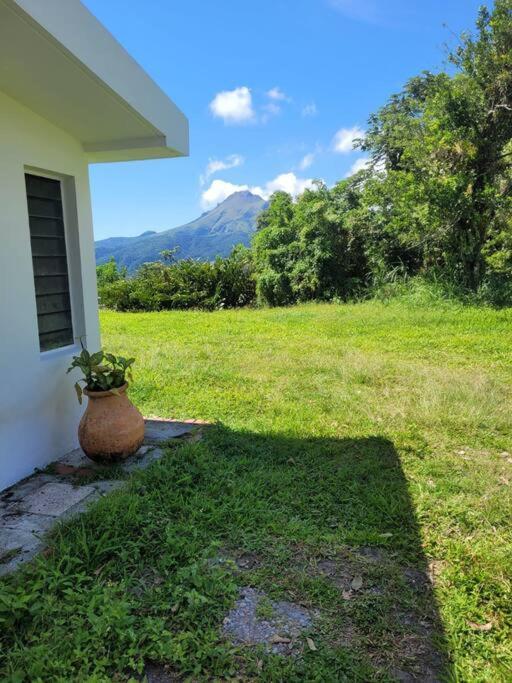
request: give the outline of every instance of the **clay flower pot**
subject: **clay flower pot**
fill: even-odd
[[[128,383],[118,389],[118,395],[108,391],[96,392],[85,389],[84,393],[88,398],[88,404],[79,425],[78,436],[81,447],[88,457],[95,461],[102,462],[114,462],[122,460],[135,453],[143,443],[144,437],[144,420],[141,414],[128,398],[126,391]]]

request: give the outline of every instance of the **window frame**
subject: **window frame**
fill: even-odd
[[[47,358],[63,353],[67,353],[78,348],[80,339],[85,336],[78,331],[83,330],[83,303],[81,281],[81,262],[79,257],[80,268],[76,268],[76,262],[72,250],[72,246],[79,249],[78,221],[77,217],[75,181],[74,177],[29,166],[25,166],[23,175],[27,212],[27,218],[29,233],[29,240],[32,268],[36,321],[36,332],[38,348],[41,358]],[[59,182],[61,199],[63,228],[71,318],[72,336],[71,343],[45,350],[41,349],[39,326],[37,310],[37,300],[35,284],[31,235],[28,202],[28,194],[26,188],[26,175],[30,175]]]

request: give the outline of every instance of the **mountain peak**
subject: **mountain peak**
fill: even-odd
[[[252,200],[256,200],[260,201],[263,199],[259,195],[255,194],[248,190],[238,190],[227,197],[222,203],[233,199]]]
[[[109,239],[96,242],[96,258],[98,264],[105,263],[113,256],[119,266],[127,266],[131,273],[143,263],[160,260],[162,250],[180,247],[179,258],[193,258],[212,261],[217,255],[227,256],[235,245],[241,243],[248,246],[252,235],[256,229],[257,215],[268,205],[261,197],[247,190],[241,190],[232,194],[215,207],[188,224],[160,232],[149,231],[138,237]]]

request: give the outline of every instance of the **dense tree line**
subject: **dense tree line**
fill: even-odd
[[[219,259],[212,264],[187,261],[168,264],[145,264],[130,283],[121,273],[118,281],[103,288],[104,304],[122,308],[170,308],[196,305],[209,308],[243,305],[255,299],[269,305],[287,305],[298,301],[344,299],[369,295],[394,276],[431,278],[462,294],[473,293],[494,304],[512,304],[512,0],[496,0],[493,11],[481,8],[474,33],[463,35],[457,49],[450,54],[451,73],[423,73],[413,78],[378,111],[370,117],[366,136],[355,144],[368,155],[368,168],[328,189],[322,182],[293,201],[287,193],[277,192],[259,218],[251,250],[237,250],[227,259]],[[113,295],[116,291],[123,300],[122,305]]]

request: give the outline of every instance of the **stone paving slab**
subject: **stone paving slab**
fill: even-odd
[[[92,494],[95,490],[89,486],[82,486],[76,487],[68,483],[54,482],[45,483],[42,487],[41,487],[25,496],[18,504],[18,508],[22,511],[38,515],[45,515],[55,517],[60,517],[70,509]]]
[[[181,437],[187,434],[191,434],[199,429],[200,425],[191,422],[187,423],[177,422],[172,420],[150,419],[145,419],[145,443],[150,444],[161,444],[173,439]]]
[[[161,459],[165,453],[164,449],[150,447],[144,448],[143,446],[142,452],[129,461],[122,464],[122,469],[126,472],[132,472],[138,470],[143,470],[150,466],[154,462]]]
[[[9,573],[21,564],[30,560],[44,548],[44,534],[50,530],[55,523],[55,518],[42,515],[20,514],[11,514],[3,516],[0,528],[0,576]]]
[[[21,481],[14,487],[4,492],[0,493],[0,495],[6,504],[10,504],[12,502],[21,500],[44,485],[54,480],[52,476],[41,473],[39,473],[27,479]]]

